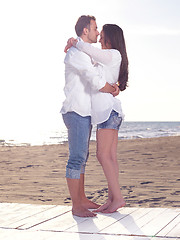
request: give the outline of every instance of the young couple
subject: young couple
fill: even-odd
[[[97,48],[91,45],[91,43],[96,43],[99,33],[97,29],[96,20],[94,16],[81,16],[78,20],[75,26],[75,30],[78,37],[69,39],[64,51],[67,53],[65,59],[65,85],[64,90],[66,98],[63,104],[61,111],[64,122],[68,130],[69,153],[69,157],[66,168],[66,177],[68,187],[72,201],[72,213],[77,216],[84,217],[92,217],[96,215],[96,212],[111,213],[115,211],[119,208],[125,206],[125,202],[121,193],[118,177],[119,175],[117,156],[118,131],[122,121],[123,115],[120,101],[114,97],[120,93],[118,92],[126,89],[128,80],[128,61],[123,33],[122,29],[116,25],[110,24],[104,25],[100,35],[100,41],[102,49]],[[84,181],[85,167],[89,152],[89,141],[91,133],[92,124],[97,125],[97,131],[96,135],[97,141],[97,158],[102,167],[108,183],[108,198],[105,204],[101,206],[87,199],[84,188]],[[91,211],[88,209],[95,209],[97,210]]]

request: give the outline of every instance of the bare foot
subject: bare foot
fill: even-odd
[[[85,197],[82,201],[82,203],[83,207],[84,207],[88,209],[96,209],[100,207],[100,205],[93,202],[86,198]]]
[[[106,209],[101,212],[106,213],[112,213],[116,211],[118,210],[116,209],[118,209],[125,206],[125,204],[126,204],[124,200],[118,201],[113,200],[110,205]]]
[[[92,212],[101,212],[107,209],[111,203],[111,200],[106,200],[108,201],[97,209]]]
[[[73,207],[72,210],[72,214],[79,217],[95,217],[96,215],[96,214],[90,211],[86,208],[83,207],[83,206],[79,206],[77,207]]]

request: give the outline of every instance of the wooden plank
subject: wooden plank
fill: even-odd
[[[180,209],[150,208],[122,208],[117,212],[110,214],[99,214],[94,218],[83,218],[72,216],[71,207],[69,206],[41,205],[0,203],[0,235],[2,240],[11,240],[17,239],[19,240],[24,239],[28,240],[34,238],[41,240],[51,239],[79,240],[133,240],[166,240],[180,238]],[[136,233],[136,236],[131,235]],[[153,236],[158,233],[158,236]]]
[[[7,229],[1,229],[0,227],[0,235],[1,239],[6,240],[30,240],[34,239],[43,240],[89,240],[137,240],[168,240],[171,238],[155,238],[157,237],[152,238],[135,236],[112,235],[94,234],[84,234],[74,233],[60,232],[40,231],[23,230]],[[174,240],[178,240],[175,238],[171,239]]]
[[[163,208],[151,208],[150,211],[143,215],[137,219],[135,218],[131,225],[129,227],[128,220],[129,222],[128,218],[125,226],[128,226],[128,230],[132,233],[131,234],[143,235],[147,235],[142,229],[143,226],[147,224],[153,219],[155,218],[160,214],[166,210]],[[150,235],[152,235],[151,233]]]
[[[162,229],[161,230],[158,234],[155,235],[160,236],[168,236],[168,235],[173,229],[173,228],[177,227],[175,226],[180,223],[180,212],[173,220]],[[173,211],[177,211],[177,214],[179,210],[175,210]]]
[[[180,239],[180,222],[175,226],[174,227],[166,236],[171,237],[179,237]]]
[[[12,228],[24,229],[28,229],[39,224],[40,224],[45,221],[49,221],[49,220],[57,217],[60,216],[69,211],[71,211],[71,207],[69,206],[55,206],[57,207],[50,208],[45,211],[43,211],[33,215],[31,215],[28,217],[24,218],[21,220],[10,225],[8,225]]]
[[[141,231],[146,235],[151,235],[155,236],[156,234],[160,232],[161,229],[163,229],[163,227],[167,225],[176,217],[178,213],[172,209],[165,209],[165,211],[164,211],[160,214],[155,217],[145,225],[141,227]],[[137,234],[140,232],[136,231],[135,234]]]
[[[117,212],[109,214],[97,214],[97,217],[90,219],[88,219],[80,224],[75,225],[74,227],[66,229],[69,231],[80,232],[90,232],[97,233],[99,232],[106,227],[107,227],[124,218],[128,215],[132,213],[137,211],[137,208],[122,208]]]
[[[8,225],[9,220],[12,221],[12,219],[16,217],[18,214],[18,212],[25,211],[23,210],[27,208],[28,204],[13,204],[15,203],[9,204],[5,204],[1,203],[0,206],[0,222],[1,226],[5,226],[3,225],[7,222]]]
[[[103,235],[103,238],[99,240],[180,240],[178,239],[174,238],[170,238],[162,237],[164,238],[158,237],[146,237],[136,236],[132,236],[116,235]],[[94,240],[93,237],[92,239]]]
[[[16,212],[26,208],[26,207],[30,205],[28,204],[23,204],[11,203],[5,204],[7,203],[0,203],[0,211],[1,221],[2,219],[5,220],[5,217],[7,217],[7,214],[12,214],[13,216],[13,213],[16,214]],[[1,217],[3,216],[3,218]]]
[[[39,228],[42,230],[64,231],[73,232],[85,232],[96,233],[100,231],[100,229],[104,228],[104,226],[108,226],[113,223],[129,214],[132,212],[137,210],[137,208],[123,208],[122,210],[121,208],[121,213],[117,212],[112,214],[97,214],[97,216],[93,218],[82,218],[75,216],[71,217],[73,216],[71,214],[67,214],[59,217],[48,222],[40,225]]]
[[[32,228],[34,230],[38,230],[55,231],[64,231],[69,228],[73,226],[81,223],[82,222],[87,220],[87,218],[83,218],[72,216],[72,212],[71,211],[64,214],[47,222],[45,222],[39,225]]]
[[[157,208],[156,211],[152,208],[139,208],[139,209],[131,214],[126,216],[126,217],[110,226],[101,230],[102,233],[107,233],[126,234],[135,234],[135,232],[138,232],[138,235],[144,235],[144,233],[145,232],[141,231],[141,226],[142,226],[147,222],[155,216],[164,211],[164,209]]]
[[[99,240],[136,240],[134,239],[139,240],[151,240],[146,238],[142,237],[144,238],[139,237],[135,238],[134,236],[130,236],[118,235],[102,235],[102,238]],[[92,240],[94,240],[93,237]]]
[[[159,237],[153,237],[148,240],[178,240],[180,239],[173,238]],[[140,240],[142,239],[138,239],[136,240]]]
[[[146,237],[137,237],[131,236],[117,235],[103,235],[103,238],[99,240],[149,240],[151,239],[147,239]]]
[[[0,237],[1,237],[0,239],[5,240],[30,240],[34,239],[43,240],[48,240],[50,235],[48,233],[44,232],[40,232],[36,231],[36,232],[27,231],[11,229],[5,229],[7,230],[3,229],[3,231],[1,228],[0,233]]]
[[[100,240],[102,239],[101,236],[100,236],[96,234],[87,234],[71,233],[62,232],[64,233],[55,232],[57,233],[53,233],[53,235],[52,235],[47,239],[50,240]],[[124,240],[126,240],[125,238]]]
[[[0,239],[5,240],[30,240],[34,239],[41,240],[82,240],[100,240],[107,239],[102,236],[97,234],[84,234],[74,233],[58,232],[40,231],[21,230],[9,229],[0,229]],[[114,238],[114,240],[118,239],[120,238]],[[122,239],[125,240],[126,240],[126,238]]]
[[[85,234],[61,232],[40,231],[25,230],[5,229],[7,230],[0,229],[0,233],[1,239],[6,240],[30,240],[34,239],[43,240],[89,240],[135,240],[135,238],[131,236],[108,235],[98,234]],[[150,240],[150,239],[138,237],[136,240]]]
[[[4,204],[0,204],[0,226],[3,227],[7,227],[11,226],[11,224],[15,223],[23,219],[34,215],[42,212],[46,211],[55,207],[55,205],[40,205],[22,204],[12,204],[8,205]]]

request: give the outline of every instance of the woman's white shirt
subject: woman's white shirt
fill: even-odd
[[[80,42],[77,42],[76,46],[79,50],[84,52],[93,58],[95,66],[102,69],[102,65],[103,67],[103,71],[105,72],[105,76],[106,82],[110,83],[108,84],[113,84],[117,83],[118,79],[120,66],[121,62],[121,55],[119,51],[114,49],[100,49],[95,47],[88,43],[82,41],[78,41]],[[113,97],[113,95],[109,93],[103,93],[95,89],[91,89],[91,118],[92,124],[96,124],[101,123],[107,120],[108,120],[112,110],[114,110],[119,113],[119,116],[124,117],[122,110],[121,103],[117,98]]]

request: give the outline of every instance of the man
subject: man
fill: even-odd
[[[118,91],[116,87],[116,89],[107,83],[103,75],[103,71],[99,73],[92,63],[92,59],[86,54],[73,47],[71,47],[67,53],[64,61],[65,63],[65,86],[64,90],[66,97],[61,110],[64,122],[68,130],[69,154],[68,162],[66,168],[66,179],[72,201],[72,213],[77,216],[84,217],[92,217],[97,215],[87,209],[94,209],[100,206],[86,198],[84,188],[84,179],[85,167],[89,152],[89,142],[91,131],[91,89],[99,90],[99,91],[112,93]],[[96,43],[99,33],[97,29],[96,19],[92,16],[81,16],[78,20],[75,27],[76,33],[80,41],[91,43]]]

